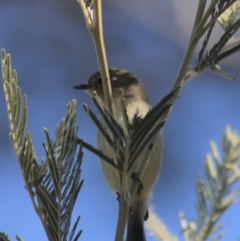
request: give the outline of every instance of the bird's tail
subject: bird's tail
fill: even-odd
[[[129,216],[127,230],[127,236],[126,241],[146,241],[144,230],[143,218],[140,211],[142,211],[138,208],[134,208],[136,209],[130,211]]]

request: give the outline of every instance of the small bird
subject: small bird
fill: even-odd
[[[109,73],[112,90],[113,108],[113,115],[126,132],[126,129],[121,107],[121,98],[119,94],[120,87],[122,89],[128,118],[131,123],[136,113],[143,118],[148,113],[151,108],[148,102],[148,97],[141,82],[131,73],[125,70],[116,68],[109,69]],[[142,177],[140,181],[143,188],[141,191],[136,193],[132,200],[131,207],[131,212],[129,212],[127,235],[126,241],[146,241],[144,230],[143,221],[146,220],[148,215],[147,206],[152,196],[152,190],[155,183],[158,178],[161,164],[162,150],[162,140],[159,132],[159,136],[153,148],[155,148]],[[74,87],[76,89],[80,89],[85,90],[92,98],[94,90],[98,95],[106,105],[105,101],[101,76],[99,70],[90,77],[86,84],[79,85]],[[107,183],[112,191],[115,193],[120,193],[120,182],[118,172],[115,168],[110,165],[105,161],[100,159],[102,170]],[[116,153],[108,143],[100,131],[97,132],[97,145],[100,150],[112,159],[116,161]],[[134,174],[138,164],[138,160],[136,160],[129,174],[129,185],[131,182],[130,177],[133,172]]]

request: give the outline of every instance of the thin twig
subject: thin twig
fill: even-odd
[[[82,10],[84,18],[85,18],[85,20],[87,27],[91,33],[92,30],[93,32],[94,26],[93,19],[92,19],[90,14],[90,10],[88,7],[88,10],[85,6],[85,2],[84,4],[83,0],[78,0],[78,2]]]
[[[172,88],[172,90],[176,89],[178,87],[183,85],[184,83],[184,78],[185,76],[191,60],[195,49],[200,37],[197,33],[198,33],[198,30],[197,30],[202,23],[204,17],[205,19],[206,17],[207,12],[208,13],[210,6],[201,21],[199,18],[203,15],[203,11],[205,6],[204,1],[202,2],[199,0],[199,3],[196,16],[195,18],[194,25],[192,31],[191,37],[189,41],[188,46],[183,59],[178,73],[174,84]],[[212,3],[213,5],[213,2],[216,2],[216,0],[213,0]]]
[[[126,226],[128,214],[129,200],[128,191],[127,193],[128,182],[127,177],[128,171],[127,173],[128,166],[128,162],[130,155],[130,143],[128,143],[125,153],[124,167],[122,178],[121,189],[119,201],[119,212],[117,226],[115,238],[115,241],[121,241],[123,240]]]
[[[102,11],[101,0],[97,0],[95,1],[94,10],[96,19],[96,23],[94,31],[91,31],[93,38],[96,51],[102,79],[104,94],[104,99],[105,97],[106,104],[111,113],[113,114],[112,97],[112,92],[109,74],[106,54],[103,35],[102,18]]]
[[[199,2],[198,6],[195,20],[193,29],[195,29],[201,20],[205,9],[206,4],[206,0],[199,0]]]
[[[209,17],[212,13],[212,12],[214,9],[218,1],[219,0],[212,0],[212,1],[206,12],[203,16],[201,20],[197,26],[196,25],[195,31],[198,32],[202,29],[203,29],[204,26]]]
[[[172,89],[173,90],[178,87],[183,85],[183,80],[185,76],[190,62],[194,52],[196,46],[198,42],[196,39],[194,42],[191,39],[188,45],[187,49],[182,62],[181,66],[177,75],[177,77],[173,86]]]
[[[124,235],[126,226],[128,210],[128,204],[126,199],[124,200],[122,199],[125,199],[120,197],[119,204],[119,208],[118,219],[116,233],[115,237],[115,241],[123,241],[124,239]]]
[[[193,54],[196,46],[199,40],[207,30],[217,19],[220,15],[236,1],[226,4],[226,6],[220,11],[205,25],[205,24],[207,20],[210,16],[215,7],[216,3],[217,5],[218,0],[212,0],[212,1],[206,12],[203,16],[200,22],[199,21],[198,18],[199,17],[202,10],[202,6],[199,2],[197,13],[198,13],[196,17],[195,22],[196,23],[199,22],[199,23],[196,27],[196,28],[193,27],[192,35],[190,40],[184,57],[180,68],[175,82],[172,89],[173,89],[179,86],[182,86],[184,83],[183,79],[186,73]]]
[[[78,2],[82,10],[86,23],[87,27],[91,34],[93,39],[96,52],[99,66],[102,79],[104,94],[106,105],[112,114],[113,114],[112,93],[111,85],[110,80],[109,74],[106,54],[103,35],[102,18],[102,11],[101,0],[95,0],[94,7],[94,16],[92,16],[92,10],[88,7],[86,7],[84,1],[82,0],[78,0]]]

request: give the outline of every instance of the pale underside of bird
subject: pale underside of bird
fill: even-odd
[[[138,191],[135,194],[129,206],[130,208],[128,222],[127,236],[126,241],[146,241],[144,230],[143,222],[147,217],[147,206],[151,199],[153,187],[158,178],[161,165],[162,147],[162,142],[160,133],[157,133],[157,138],[153,147],[154,149],[151,157],[141,179],[139,185]],[[126,132],[127,132],[121,106],[121,99],[119,93],[120,87],[122,90],[128,117],[131,123],[136,113],[141,119],[148,113],[151,108],[148,102],[148,98],[141,82],[132,74],[126,70],[118,69],[109,69],[110,81],[111,81],[113,105],[113,114],[115,118],[124,130]],[[100,159],[102,169],[105,179],[111,190],[115,193],[120,193],[121,189],[121,184],[119,178],[119,171],[104,160]],[[104,103],[105,101],[100,72],[97,72],[91,76],[86,84],[76,86],[73,88],[86,90],[89,95],[92,96],[94,90]],[[102,133],[98,130],[97,137],[97,145],[100,150],[109,157],[116,161],[117,159],[116,152],[109,144]],[[131,168],[128,175],[127,181],[127,190],[132,181],[133,173],[137,177],[137,173],[140,157],[138,157]],[[106,124],[101,117],[100,119],[103,125],[107,128]]]

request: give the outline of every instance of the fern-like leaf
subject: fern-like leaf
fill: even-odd
[[[74,224],[74,230],[70,233],[71,217],[75,203],[83,182],[80,180],[82,159],[83,155],[81,145],[77,149],[77,137],[76,116],[76,101],[74,100],[67,105],[66,116],[62,120],[57,129],[56,134],[56,141],[52,142],[50,139],[47,129],[45,129],[45,132],[47,140],[47,145],[43,145],[47,156],[46,162],[49,167],[49,172],[39,189],[40,198],[43,203],[42,209],[45,214],[46,212],[45,220],[49,223],[48,227],[55,240],[67,240],[68,235],[72,236],[76,229]],[[77,220],[75,224],[79,223]]]
[[[198,219],[195,223],[195,229],[184,230],[185,234],[190,235],[190,240],[195,241],[205,240],[211,235],[215,234],[214,240],[218,240],[222,235],[219,231],[224,227],[216,224],[226,209],[230,207],[240,193],[240,189],[232,190],[233,183],[240,179],[240,137],[228,127],[224,134],[223,141],[223,148],[224,154],[222,158],[214,142],[211,142],[211,154],[208,154],[205,161],[205,168],[207,181],[204,181],[199,175],[198,178],[196,187],[198,200],[197,203],[197,207]]]
[[[239,28],[240,26],[240,19],[239,19],[225,32],[217,43],[210,49],[209,54],[204,57],[204,60],[202,64],[202,67],[204,67],[207,65],[212,66],[218,63],[219,61],[233,53],[233,49],[234,51],[238,51],[240,49],[236,48],[232,49],[232,51],[227,52],[227,53],[220,55],[222,49],[226,44],[229,41]],[[220,56],[220,58],[219,59],[219,54]]]
[[[8,236],[8,235],[3,232],[0,232],[0,241],[11,241],[11,240]]]

